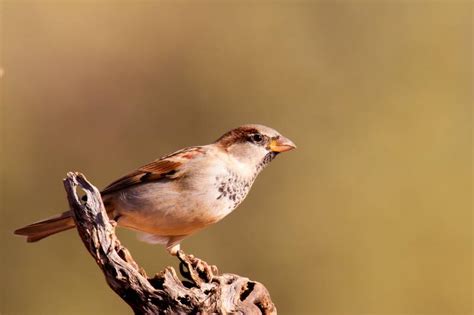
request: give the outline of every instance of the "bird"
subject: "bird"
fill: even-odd
[[[170,254],[176,256],[180,248],[180,242],[185,238],[221,220],[238,207],[248,194],[256,178],[265,167],[279,154],[297,148],[294,143],[272,128],[257,124],[247,124],[228,131],[214,142],[207,145],[188,147],[157,159],[135,170],[113,182],[100,192],[109,218],[115,220],[118,226],[137,231],[139,239],[148,243],[164,245]],[[13,231],[16,235],[26,236],[27,242],[35,242],[49,236],[76,227],[70,210],[58,215],[26,226]]]

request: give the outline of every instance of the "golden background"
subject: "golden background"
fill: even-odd
[[[1,314],[130,314],[130,309],[108,288],[101,273],[73,230],[31,245],[12,235],[14,229],[68,208],[61,180],[69,170],[82,171],[98,187],[157,157],[185,146],[210,143],[229,129],[244,123],[260,123],[272,126],[296,142],[298,149],[280,156],[260,176],[246,201],[230,217],[182,242],[185,250],[219,266],[221,271],[245,275],[267,286],[281,314],[472,314],[472,39],[472,3],[453,1],[336,1],[332,2],[288,1],[118,1],[6,1],[1,2],[2,51],[1,108],[2,149],[1,154]],[[132,232],[120,230],[120,238],[150,275],[178,262],[161,247],[140,243]]]

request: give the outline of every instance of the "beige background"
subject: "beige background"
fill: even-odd
[[[281,156],[260,176],[247,200],[227,219],[183,242],[183,248],[216,265],[222,270],[248,276],[265,284],[282,314],[472,314],[472,115],[472,4],[458,1],[257,1],[147,1],[4,1],[1,5],[2,48],[1,55],[1,138],[1,314],[130,314],[129,308],[106,286],[101,273],[84,249],[74,230],[31,245],[10,234],[15,228],[67,209],[61,180],[69,169],[83,171],[99,188],[141,164],[185,146],[210,143],[226,130],[243,123],[256,122],[272,126],[298,143],[298,150]],[[161,248],[139,243],[131,232],[121,230],[120,237],[150,274],[177,262]]]

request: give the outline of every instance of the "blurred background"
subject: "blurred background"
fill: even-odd
[[[100,271],[73,230],[31,245],[12,235],[14,229],[67,209],[62,180],[68,170],[82,171],[99,188],[140,165],[185,146],[211,143],[227,130],[244,123],[262,123],[273,127],[295,141],[299,149],[279,157],[258,179],[246,201],[230,217],[184,241],[183,248],[225,271],[247,276],[266,285],[281,314],[472,314],[472,3],[452,1],[353,1],[321,2],[259,1],[200,2],[150,1],[2,1],[1,6],[1,171],[1,271],[0,314],[130,314],[130,309],[107,286]],[[119,237],[150,275],[178,262],[161,247],[139,242],[131,231],[119,230]]]

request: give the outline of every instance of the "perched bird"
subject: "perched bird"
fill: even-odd
[[[145,242],[165,245],[168,251],[174,256],[180,248],[180,241],[197,231],[219,221],[231,212],[244,200],[257,176],[279,153],[295,149],[295,144],[271,128],[261,125],[244,125],[226,133],[213,143],[208,145],[189,147],[163,157],[141,167],[107,186],[101,193],[107,213],[120,226],[141,232],[138,237]],[[15,234],[26,236],[28,242],[34,242],[56,233],[73,228],[75,224],[69,210],[59,215],[18,229]]]

